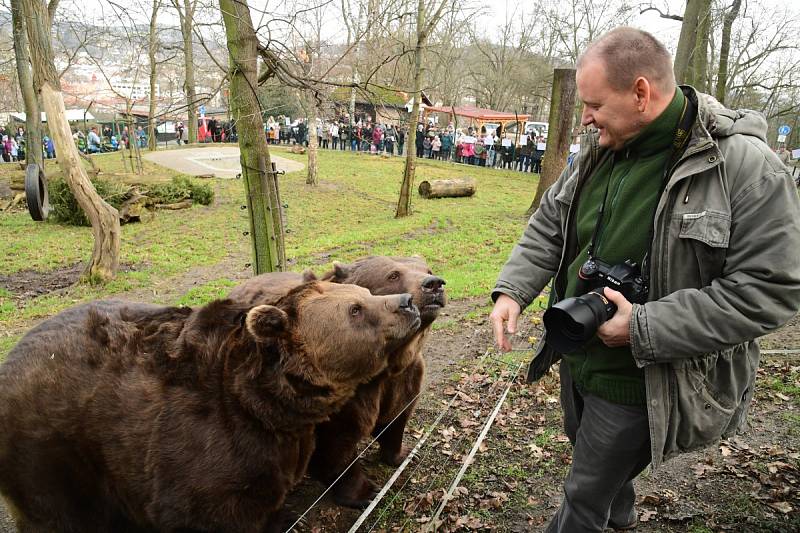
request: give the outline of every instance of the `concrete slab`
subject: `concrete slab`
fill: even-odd
[[[209,145],[204,147],[175,149],[144,153],[145,158],[160,165],[191,175],[205,175],[212,174],[220,178],[233,178],[241,172],[240,161],[240,151],[237,145]],[[304,168],[304,164],[271,154],[271,160],[275,162],[279,170],[290,172],[298,171]]]

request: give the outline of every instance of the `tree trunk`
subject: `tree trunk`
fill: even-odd
[[[306,98],[307,104],[307,113],[309,125],[308,159],[307,162],[308,163],[306,184],[314,186],[318,184],[318,146],[317,123],[318,111],[316,95],[311,94]]]
[[[422,75],[422,52],[426,35],[423,30],[425,0],[418,0],[417,23],[417,39],[414,54],[415,58],[414,71],[413,94],[414,101],[411,113],[409,131],[406,141],[407,151],[405,169],[395,216],[397,218],[411,215],[411,193],[415,176],[416,158],[416,147],[417,125],[419,118],[421,99]]]
[[[147,134],[148,136],[148,149],[152,151],[157,150],[157,138],[155,114],[156,112],[156,93],[157,70],[156,55],[157,37],[156,33],[157,27],[157,15],[160,5],[160,0],[153,0],[153,6],[150,19],[148,46],[149,72],[149,86],[150,90],[149,95],[148,126]]]
[[[732,26],[735,20],[738,16],[741,5],[741,0],[734,0],[729,11],[725,14],[724,19],[721,39],[719,68],[718,73],[716,91],[716,98],[720,103],[725,104],[728,83],[730,44]]]
[[[535,197],[526,214],[530,215],[537,209],[545,192],[557,179],[563,169],[569,149],[572,132],[572,111],[575,105],[576,89],[575,69],[555,69],[554,73],[550,111],[548,120],[550,125],[548,133],[547,146],[544,156],[543,165]]]
[[[465,197],[474,195],[478,184],[474,178],[456,178],[453,179],[422,181],[419,187],[419,194],[424,198],[428,199],[450,197]]]
[[[197,109],[193,55],[193,36],[192,32],[193,26],[194,5],[191,0],[184,0],[184,10],[181,19],[181,26],[184,50],[184,59],[185,77],[184,90],[187,98],[188,128],[188,140],[190,144],[194,144],[198,142],[198,126]]]
[[[689,83],[702,92],[709,92],[708,54],[709,36],[711,29],[711,16],[710,12],[711,0],[700,0],[700,7],[696,36],[696,44],[692,58],[692,78]]]
[[[96,192],[81,164],[78,150],[73,141],[66,115],[59,79],[54,65],[49,26],[44,23],[49,20],[44,2],[35,0],[23,3],[32,63],[35,86],[39,88],[50,131],[58,154],[58,163],[73,195],[91,223],[94,240],[94,247],[91,260],[84,275],[90,281],[101,281],[111,279],[118,268],[120,240],[119,216],[117,210],[106,203]]]
[[[40,108],[36,92],[34,88],[30,64],[30,58],[25,30],[24,18],[21,4],[22,0],[12,0],[11,5],[15,58],[17,71],[26,114],[25,149],[25,160],[27,164],[35,163],[43,169],[42,138],[42,125]]]
[[[696,46],[700,7],[706,0],[687,0],[683,18],[679,40],[674,60],[674,72],[677,83],[687,83],[687,77],[691,63],[692,54]]]
[[[230,56],[229,86],[232,119],[237,126],[238,140],[241,153],[242,175],[245,184],[250,224],[250,233],[253,246],[253,266],[255,274],[283,270],[285,266],[284,232],[277,178],[275,174],[267,171],[271,166],[270,155],[264,132],[264,125],[257,95],[254,89],[257,83],[257,49],[258,43],[247,2],[243,0],[220,0],[220,9],[222,13]]]

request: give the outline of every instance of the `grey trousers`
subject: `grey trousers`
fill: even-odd
[[[581,395],[574,386],[566,364],[561,362],[561,401],[564,414],[565,431],[574,447],[571,468],[565,481],[563,501],[546,529],[547,533],[601,532],[607,527],[623,527],[636,523],[634,480],[650,462],[650,443],[647,411],[644,406],[630,406],[615,404],[589,394]]]

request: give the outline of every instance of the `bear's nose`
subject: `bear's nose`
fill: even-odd
[[[422,285],[423,289],[430,290],[439,290],[442,286],[446,284],[445,280],[439,277],[433,275],[425,277],[422,281]]]
[[[398,303],[399,309],[407,310],[412,308],[413,304],[412,302],[413,298],[411,294],[406,293],[399,295]]]

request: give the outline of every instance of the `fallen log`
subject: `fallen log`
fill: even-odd
[[[438,180],[422,181],[419,186],[419,194],[424,198],[463,197],[471,196],[476,192],[477,183],[474,178],[453,178],[455,179]]]
[[[193,203],[191,199],[187,199],[176,203],[168,204],[155,204],[155,209],[178,210],[183,209],[191,207]]]

